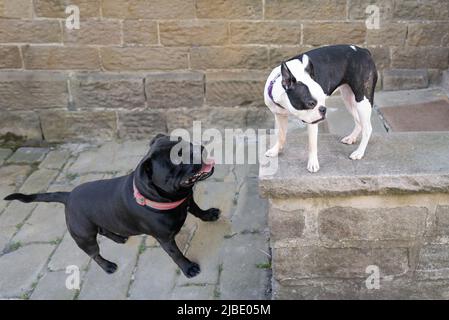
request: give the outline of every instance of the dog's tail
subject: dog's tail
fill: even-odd
[[[56,192],[52,193],[43,193],[27,195],[19,193],[17,193],[11,194],[3,199],[7,201],[18,200],[25,203],[38,202],[52,202],[61,203],[65,205],[67,202],[70,192]]]

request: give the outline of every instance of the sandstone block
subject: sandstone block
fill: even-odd
[[[153,0],[149,1],[143,0],[131,0],[127,1],[119,0],[102,1],[102,12],[104,17],[110,18],[133,19],[191,19],[195,18],[195,6],[193,0]]]
[[[196,3],[196,14],[198,18],[215,19],[261,19],[263,10],[262,6],[262,2],[255,0],[198,0]]]
[[[23,49],[23,55],[25,67],[27,69],[61,70],[96,70],[100,69],[100,61],[98,51],[98,49],[93,47],[71,47],[67,46],[63,47],[59,46],[25,46]]]
[[[0,49],[0,69],[11,69],[20,68],[22,67],[22,63],[20,55],[19,48],[14,46],[1,46]]]
[[[139,44],[143,45],[158,44],[158,37],[157,24],[155,21],[143,20],[123,20],[123,39],[125,44]]]
[[[160,38],[161,44],[167,46],[191,46],[214,45],[226,44],[228,40],[228,26],[226,22],[210,21],[206,22],[201,20],[197,21],[178,21],[160,22],[159,26]]]
[[[103,61],[103,65],[106,70],[113,71],[132,70],[130,71],[155,70],[165,70],[188,69],[188,55],[186,49],[174,48],[150,47],[123,47],[103,47],[100,51]]]
[[[9,71],[0,72],[0,95],[2,98],[0,101],[0,108],[8,110],[28,110],[31,105],[33,109],[50,108],[66,108],[68,103],[68,99],[67,76],[61,73],[53,72]]]
[[[58,110],[59,111],[45,111],[41,113],[41,120],[43,133],[46,140],[50,142],[59,142],[69,140],[78,140],[78,141],[110,139],[116,136],[116,116],[115,112],[107,111],[82,111],[74,112]]]
[[[264,47],[249,47],[234,46],[230,47],[197,47],[191,48],[191,68],[196,69],[204,70],[207,69],[266,69],[268,65],[268,49]]]
[[[32,20],[0,19],[0,43],[61,43],[61,29],[58,21],[48,20]]]
[[[363,44],[365,41],[366,31],[366,27],[364,23],[352,22],[330,23],[311,22],[304,24],[303,31],[303,43],[309,45],[321,45],[345,43],[356,44]]]
[[[234,44],[274,44],[278,45],[285,44],[299,44],[301,35],[301,27],[299,23],[293,22],[257,22],[230,22],[231,42]]]
[[[306,19],[309,20],[344,20],[346,17],[346,0],[326,0],[322,1],[314,0],[307,1],[285,0],[267,0],[265,4],[265,19],[296,20]]]
[[[252,72],[211,72],[206,74],[206,103],[210,106],[246,106],[250,105],[263,106],[263,91],[266,80],[266,74],[263,72],[250,71]]]
[[[148,74],[145,79],[145,87],[149,108],[159,108],[194,107],[201,107],[204,103],[204,76],[202,73],[192,72],[179,72],[175,73],[156,73]]]
[[[74,77],[70,81],[71,91],[74,103],[76,108],[85,109],[103,108],[112,109],[122,109],[143,108],[145,105],[145,100],[143,82],[143,77],[139,76],[119,74],[92,74],[80,74]]]

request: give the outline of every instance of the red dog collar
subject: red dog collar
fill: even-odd
[[[134,180],[133,182],[134,196],[138,204],[142,206],[147,206],[154,209],[161,210],[171,210],[176,208],[184,202],[188,197],[182,199],[175,202],[171,202],[163,203],[153,201],[146,198],[140,193],[136,186]],[[215,160],[208,160],[203,165],[199,173],[209,173],[213,168],[215,164]]]
[[[133,181],[134,197],[135,199],[138,204],[142,206],[147,206],[154,209],[161,210],[169,210],[177,208],[180,205],[188,198],[185,198],[175,202],[171,202],[163,203],[153,201],[146,198],[139,192],[134,182]]]

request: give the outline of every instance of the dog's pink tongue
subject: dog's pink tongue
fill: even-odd
[[[201,171],[199,172],[204,173],[209,173],[211,171],[215,164],[215,161],[212,159],[207,159],[203,165]]]

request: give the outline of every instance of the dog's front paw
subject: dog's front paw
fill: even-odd
[[[280,151],[278,147],[276,146],[274,146],[274,147],[268,150],[265,154],[266,157],[276,157],[278,156]]]
[[[184,274],[187,278],[191,278],[197,276],[201,271],[200,266],[196,263],[192,262],[183,270],[182,270]]]
[[[309,159],[307,169],[309,172],[314,173],[318,172],[320,168],[319,164],[318,159]]]
[[[362,159],[364,155],[364,151],[358,149],[354,151],[350,156],[351,159],[354,160],[358,160]]]
[[[221,212],[221,210],[217,208],[213,208],[206,210],[202,216],[199,218],[203,221],[214,221],[218,220]]]

